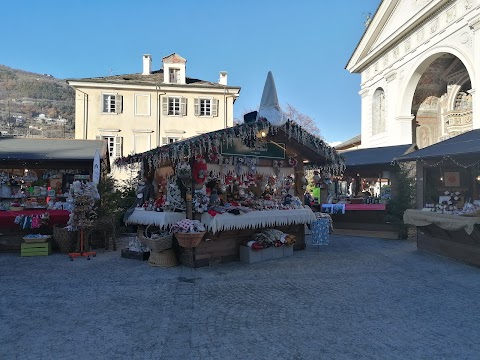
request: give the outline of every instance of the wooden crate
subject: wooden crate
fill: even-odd
[[[25,243],[24,241],[21,245],[21,256],[46,256],[51,254],[51,243],[52,242],[49,241],[42,243]]]

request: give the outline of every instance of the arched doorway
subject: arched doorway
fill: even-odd
[[[412,142],[416,143],[418,147],[422,148],[457,135],[472,129],[472,110],[471,81],[467,69],[461,60],[453,54],[447,53],[440,53],[433,61],[431,56],[427,61],[431,62],[427,67],[425,63],[418,68],[426,67],[419,79],[413,94],[411,105],[411,112],[414,117],[412,128]]]

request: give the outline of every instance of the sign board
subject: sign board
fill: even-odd
[[[98,150],[97,149],[94,158],[93,165],[92,178],[92,182],[97,185],[98,185],[100,178],[100,155]]]
[[[233,144],[222,144],[221,151],[221,155],[234,156],[252,156],[264,158],[277,159],[285,159],[285,144],[268,141],[257,141],[252,148],[248,147],[239,139],[235,139]]]

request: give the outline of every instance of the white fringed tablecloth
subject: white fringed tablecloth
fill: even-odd
[[[264,228],[274,226],[280,226],[294,224],[309,224],[317,220],[311,209],[307,207],[302,209],[278,210],[253,211],[239,215],[230,214],[230,213],[219,214],[213,217],[207,213],[203,213],[201,220],[207,229],[213,233],[219,232],[220,231],[253,228]]]
[[[186,218],[186,214],[178,212],[164,212],[146,211],[142,208],[136,208],[132,214],[128,218],[125,222],[126,224],[149,225],[155,225],[162,229],[164,229],[177,222],[181,220]]]
[[[464,229],[466,233],[470,235],[473,231],[476,224],[480,224],[480,217],[472,217],[457,215],[436,213],[436,212],[418,210],[414,209],[407,209],[404,213],[403,217],[404,223],[416,226],[425,226],[433,224],[447,231],[452,231]]]

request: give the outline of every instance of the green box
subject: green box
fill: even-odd
[[[52,251],[51,249],[51,245],[50,241],[46,241],[48,242],[40,243],[25,243],[25,242],[21,244],[21,256],[46,256],[50,255]]]

